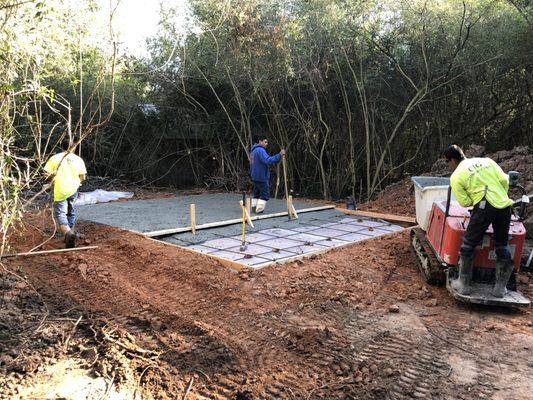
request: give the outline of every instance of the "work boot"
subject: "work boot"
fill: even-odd
[[[492,293],[494,297],[503,298],[507,292],[506,286],[512,273],[513,269],[513,262],[506,260],[497,260],[496,263],[495,280],[495,284]]]
[[[467,258],[461,255],[459,262],[459,274],[458,278],[451,281],[451,285],[454,290],[463,295],[467,295],[471,294],[472,290],[471,286],[471,282],[473,270],[473,258]]]
[[[69,232],[66,232],[64,240],[65,244],[65,248],[73,248],[75,247],[76,237],[77,236],[75,231],[71,230],[67,231]]]
[[[266,201],[261,199],[258,199],[255,211],[257,213],[262,213],[264,210],[266,206]]]

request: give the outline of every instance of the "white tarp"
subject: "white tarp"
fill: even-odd
[[[128,199],[133,197],[134,193],[130,192],[108,191],[97,189],[91,192],[79,192],[78,197],[75,202],[75,205],[84,205],[100,203],[108,202],[117,200],[122,198],[126,198]]]

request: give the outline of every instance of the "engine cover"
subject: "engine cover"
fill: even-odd
[[[441,262],[451,265],[457,265],[461,246],[463,242],[463,238],[470,219],[468,209],[461,207],[455,200],[450,203],[449,216],[445,218],[446,201],[434,202],[431,210],[429,224],[427,232],[427,238]],[[490,225],[486,232],[482,241],[475,249],[474,267],[483,268],[495,268],[496,258],[492,225]],[[509,243],[511,255],[516,269],[520,267],[522,249],[524,244],[526,232],[524,225],[513,216],[509,230]]]

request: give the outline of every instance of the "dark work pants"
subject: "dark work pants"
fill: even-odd
[[[479,203],[474,206],[471,216],[470,221],[465,234],[463,244],[460,251],[461,255],[467,258],[472,258],[474,255],[474,249],[482,240],[485,233],[491,223],[494,231],[494,239],[496,255],[498,260],[512,261],[508,245],[508,235],[512,212],[510,207],[499,209],[495,208],[487,201],[484,209],[479,209]]]
[[[269,199],[269,183],[267,182],[253,181],[253,197],[256,199],[260,199],[266,201],[270,200]]]

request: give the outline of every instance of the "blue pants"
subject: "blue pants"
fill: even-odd
[[[74,202],[77,197],[77,192],[71,196],[64,200],[56,202],[54,202],[54,213],[57,220],[60,225],[68,225],[71,229],[74,225],[75,221]]]
[[[472,258],[474,255],[474,249],[482,240],[487,228],[492,224],[494,235],[495,252],[498,260],[511,261],[511,256],[509,251],[508,240],[511,217],[512,211],[510,207],[499,209],[495,208],[487,202],[484,209],[479,209],[479,203],[474,206],[471,216],[470,221],[465,234],[463,244],[460,251],[461,255],[467,258]]]
[[[253,197],[256,199],[260,199],[266,201],[270,200],[269,199],[269,182],[253,181]]]

